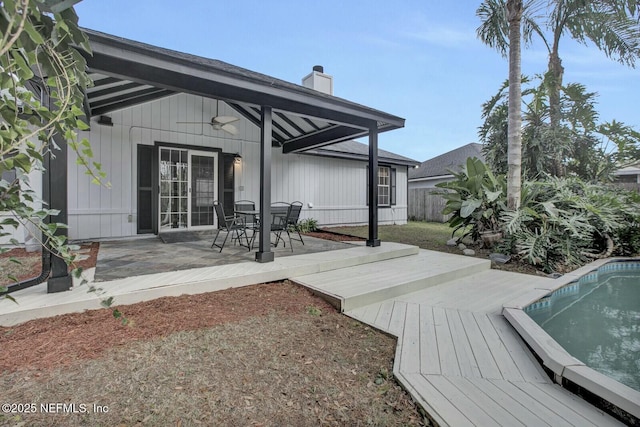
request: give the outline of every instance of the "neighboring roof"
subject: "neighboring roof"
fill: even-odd
[[[306,154],[339,158],[367,161],[369,154],[369,145],[352,140],[325,146],[317,149],[309,150],[302,153]],[[419,165],[418,161],[384,150],[378,148],[378,158],[379,162],[383,163],[408,166],[413,167]]]
[[[450,169],[456,172],[460,170],[462,165],[466,164],[467,157],[476,157],[483,161],[485,160],[482,150],[482,144],[474,143],[470,143],[421,163],[418,168],[409,170],[409,180],[415,180],[426,179],[448,175],[451,175]]]
[[[95,86],[87,90],[86,108],[89,116],[97,116],[116,110],[179,93],[188,93],[209,98],[222,100],[260,127],[262,105],[273,108],[273,145],[282,147],[284,152],[297,152],[368,135],[371,129],[381,132],[404,127],[404,119],[384,112],[298,85],[216,60],[167,49],[91,30],[85,28],[92,50],[91,54],[82,52],[87,62],[89,74],[94,80]]]

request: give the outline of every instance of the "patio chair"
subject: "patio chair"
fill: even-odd
[[[292,238],[295,240],[299,240],[304,246],[304,242],[302,238],[299,230],[298,223],[300,215],[303,205],[303,203],[299,201],[295,201],[291,203],[291,208],[287,222],[288,228],[287,232],[294,231],[298,234],[299,238],[298,239]]]
[[[292,206],[288,203],[282,202],[276,202],[271,205],[271,232],[275,234],[276,239],[274,245],[277,247],[281,239],[286,248],[286,243],[282,235],[283,231],[288,234],[288,220]],[[293,252],[293,249],[290,236],[289,239],[291,249]]]
[[[252,235],[249,241],[253,242],[256,233],[259,229],[259,217],[256,212],[255,202],[248,200],[239,200],[234,203],[234,215],[240,217],[244,218],[246,230],[252,230]]]
[[[240,245],[251,250],[251,248],[247,234],[244,218],[236,216],[226,216],[222,204],[217,201],[214,201],[214,207],[218,222],[218,229],[211,247],[219,247],[221,253],[229,236],[231,235],[233,240],[237,240]],[[221,231],[227,232],[221,245],[216,243],[216,242]],[[243,236],[246,242],[246,245],[242,244],[242,240]]]

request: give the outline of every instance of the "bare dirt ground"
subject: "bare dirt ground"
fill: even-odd
[[[396,339],[342,315],[305,289],[287,282],[252,286],[193,296],[163,298],[120,308],[130,323],[125,325],[113,318],[111,310],[106,309],[31,321],[15,327],[0,328],[0,386],[3,391],[0,403],[16,405],[2,408],[0,426],[135,426],[139,425],[302,426],[332,425],[347,426],[418,426],[429,424],[406,393],[391,376]],[[94,255],[83,264],[85,268],[95,261]]]

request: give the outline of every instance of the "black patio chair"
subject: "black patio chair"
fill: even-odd
[[[248,200],[239,200],[234,203],[234,215],[240,217],[244,218],[246,229],[247,231],[252,230],[252,235],[250,239],[251,243],[255,238],[256,233],[259,229],[259,217],[256,213],[255,202]]]
[[[218,222],[218,229],[211,247],[219,247],[221,253],[229,236],[231,235],[233,240],[237,240],[240,245],[251,250],[251,247],[246,230],[244,218],[233,215],[231,216],[225,216],[224,210],[222,204],[217,201],[214,201],[214,206]],[[215,243],[221,231],[227,232],[221,245]],[[246,245],[242,244],[242,240],[243,236],[246,242]]]
[[[288,226],[288,231],[286,232],[294,231],[298,234],[299,238],[297,239],[293,238],[293,240],[299,240],[304,246],[304,242],[301,235],[299,230],[298,223],[300,215],[303,205],[303,203],[299,201],[295,201],[291,203],[291,209],[288,218],[287,222]],[[289,236],[289,237],[291,241],[291,236]]]
[[[286,248],[286,243],[282,235],[285,231],[288,235],[288,220],[292,206],[288,203],[282,202],[276,202],[271,205],[271,232],[275,234],[276,239],[274,245],[277,247],[281,239]],[[291,240],[289,235],[289,240],[291,249],[293,252],[293,248],[291,245]]]

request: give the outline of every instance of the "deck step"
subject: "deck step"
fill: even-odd
[[[378,262],[396,258],[414,255],[419,251],[419,247],[389,242],[384,242],[380,247],[356,246],[352,248],[304,254],[278,258],[274,262],[261,264],[253,261],[176,271],[135,276],[111,281],[100,282],[96,285],[105,290],[107,296],[113,296],[118,305],[125,305],[168,296],[191,295],[279,280],[336,269],[347,268],[362,264],[373,265]],[[100,308],[100,301],[96,294],[87,292],[89,286],[77,286],[68,291],[47,295],[46,283],[13,293],[19,304],[6,300],[0,300],[0,326],[12,326],[33,319]]]
[[[490,269],[490,261],[486,260],[425,250],[421,250],[415,255],[368,264],[290,278],[295,282],[309,288],[336,306],[342,311],[347,311],[434,286]]]

